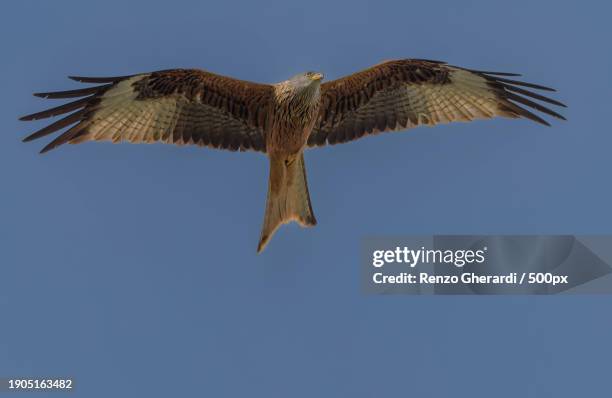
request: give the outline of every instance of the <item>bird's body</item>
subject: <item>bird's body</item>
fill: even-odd
[[[318,73],[308,72],[291,79],[274,85],[273,110],[265,132],[266,142],[266,152],[270,161],[269,184],[263,225],[257,252],[264,248],[275,231],[282,224],[293,220],[304,226],[312,226],[316,224],[309,196],[303,152],[318,116],[320,104],[320,81],[323,76]]]
[[[265,216],[258,251],[263,249],[279,225],[294,220],[305,226],[316,225],[309,196],[303,152],[306,148],[351,141],[368,135],[448,122],[492,118],[498,116],[514,118],[523,117],[548,126],[543,119],[526,109],[522,105],[561,119],[561,115],[530,99],[564,107],[560,102],[523,88],[554,91],[546,87],[505,78],[516,74],[476,71],[448,65],[443,62],[411,59],[385,62],[368,69],[334,81],[322,83],[323,74],[307,72],[273,85],[248,82],[194,69],[177,69],[127,76],[103,78],[73,77],[76,81],[103,85],[83,89],[34,94],[46,98],[83,98],[48,110],[25,116],[21,120],[33,120],[74,112],[26,137],[25,142],[70,127],[41,150],[47,151],[65,143],[78,143],[91,140],[116,142],[192,144],[230,150],[253,150],[263,152],[270,158],[270,174]]]
[[[266,150],[267,154],[278,153],[296,154],[304,149],[317,118],[320,104],[320,82],[323,76],[318,73],[309,72],[274,85],[273,106],[274,110],[271,114],[271,121],[265,132],[266,136]]]

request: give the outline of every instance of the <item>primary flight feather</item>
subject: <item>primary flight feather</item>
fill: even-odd
[[[292,221],[308,227],[316,224],[308,191],[303,151],[308,147],[348,142],[370,134],[407,129],[419,126],[497,117],[524,118],[549,126],[534,110],[564,120],[563,116],[533,100],[564,107],[562,103],[530,90],[555,91],[544,86],[508,79],[517,74],[479,71],[453,66],[437,61],[408,59],[386,62],[338,80],[322,83],[323,74],[314,72],[307,72],[276,84],[261,84],[239,80],[196,69],[177,69],[117,77],[69,77],[79,82],[101,84],[93,87],[58,92],[36,93],[39,97],[54,99],[81,98],[60,106],[22,117],[21,120],[35,120],[71,113],[61,119],[27,136],[23,141],[30,141],[66,129],[41,150],[41,154],[66,143],[97,141],[144,143],[162,142],[181,145],[192,144],[236,151],[254,150],[266,153],[270,160],[269,186],[263,226],[257,250],[262,251],[279,225]]]

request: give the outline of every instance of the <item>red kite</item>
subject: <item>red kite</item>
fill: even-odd
[[[86,141],[103,141],[141,143],[161,142],[182,145],[191,144],[235,151],[255,150],[265,153],[270,159],[269,183],[265,216],[258,248],[260,252],[280,225],[294,220],[303,226],[316,225],[308,191],[303,153],[305,148],[348,142],[365,136],[389,131],[404,130],[419,126],[497,117],[526,118],[544,125],[550,125],[527,108],[561,119],[561,115],[530,99],[564,107],[563,103],[526,89],[555,91],[548,87],[507,79],[517,74],[471,70],[436,61],[409,59],[385,62],[338,80],[322,83],[323,73],[307,72],[276,84],[262,84],[238,80],[201,70],[177,69],[117,77],[69,77],[76,81],[101,85],[74,90],[34,94],[40,97],[53,99],[80,98],[73,102],[26,116],[20,120],[35,120],[74,112],[25,138],[27,142],[67,128],[40,152],[46,152],[65,143],[80,143]]]

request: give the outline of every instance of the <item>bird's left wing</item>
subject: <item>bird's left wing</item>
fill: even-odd
[[[45,152],[65,143],[79,143],[85,140],[140,143],[162,142],[181,145],[192,144],[230,150],[250,150],[265,151],[265,137],[264,133],[267,111],[273,91],[271,85],[248,82],[194,69],[175,69],[128,76],[103,78],[75,77],[70,78],[85,83],[97,83],[102,85],[67,91],[34,94],[42,98],[60,99],[84,97],[75,101],[50,109],[22,117],[21,120],[34,120],[72,113],[26,137],[25,142],[51,134],[71,126],[40,151]]]
[[[318,121],[309,137],[308,146],[317,146],[348,142],[364,136],[381,132],[402,130],[422,125],[433,125],[455,121],[468,121],[502,116],[514,118],[523,117],[548,126],[546,121],[524,107],[530,108],[557,118],[564,119],[561,115],[528,98],[534,99],[558,106],[566,106],[558,101],[528,90],[523,87],[548,91],[555,91],[543,86],[507,79],[506,76],[517,76],[516,74],[478,71],[452,66],[442,62],[424,60],[409,59],[394,61],[388,61],[349,76],[322,84],[321,88],[322,102]]]

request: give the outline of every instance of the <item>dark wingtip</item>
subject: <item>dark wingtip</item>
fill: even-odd
[[[34,93],[33,95],[40,98],[51,99],[61,99],[83,97],[90,95],[103,94],[108,88],[112,87],[113,83],[98,86],[69,90],[62,91],[42,92]]]
[[[489,77],[496,80],[497,81],[509,84],[532,88],[547,91],[554,92],[558,91],[556,89],[549,87],[531,83],[502,78],[496,77]]]
[[[547,127],[552,127],[550,123],[547,121],[539,117],[532,117],[523,115],[523,117],[524,117],[530,120]],[[532,114],[531,114],[531,115],[535,116]]]
[[[39,154],[44,154],[57,147],[57,145],[53,142],[45,146],[41,151],[40,149]]]
[[[489,75],[494,75],[491,77],[498,76],[517,77],[523,76],[522,75],[522,74],[510,72],[499,72],[489,71],[473,70],[469,70],[476,73],[477,73]]]
[[[555,100],[549,99],[549,101],[545,101],[560,107],[567,108],[569,107],[565,104],[559,101]]]
[[[43,154],[53,149],[57,146],[54,142],[52,142],[39,151],[39,154]],[[37,138],[39,138],[34,135],[30,135],[25,137],[21,140],[21,142],[26,143],[32,141]]]
[[[120,81],[124,79],[132,77],[133,75],[120,76],[108,77],[93,77],[79,76],[70,75],[68,78],[75,81],[85,83],[112,83]]]
[[[522,115],[522,116],[535,122],[539,124],[543,125],[547,127],[551,127],[551,124],[547,121],[540,117],[528,111],[525,112],[528,114]]]
[[[24,121],[33,121],[38,120],[44,118],[38,116],[38,113],[33,113],[35,114],[31,114],[19,117],[19,119],[17,120]]]

